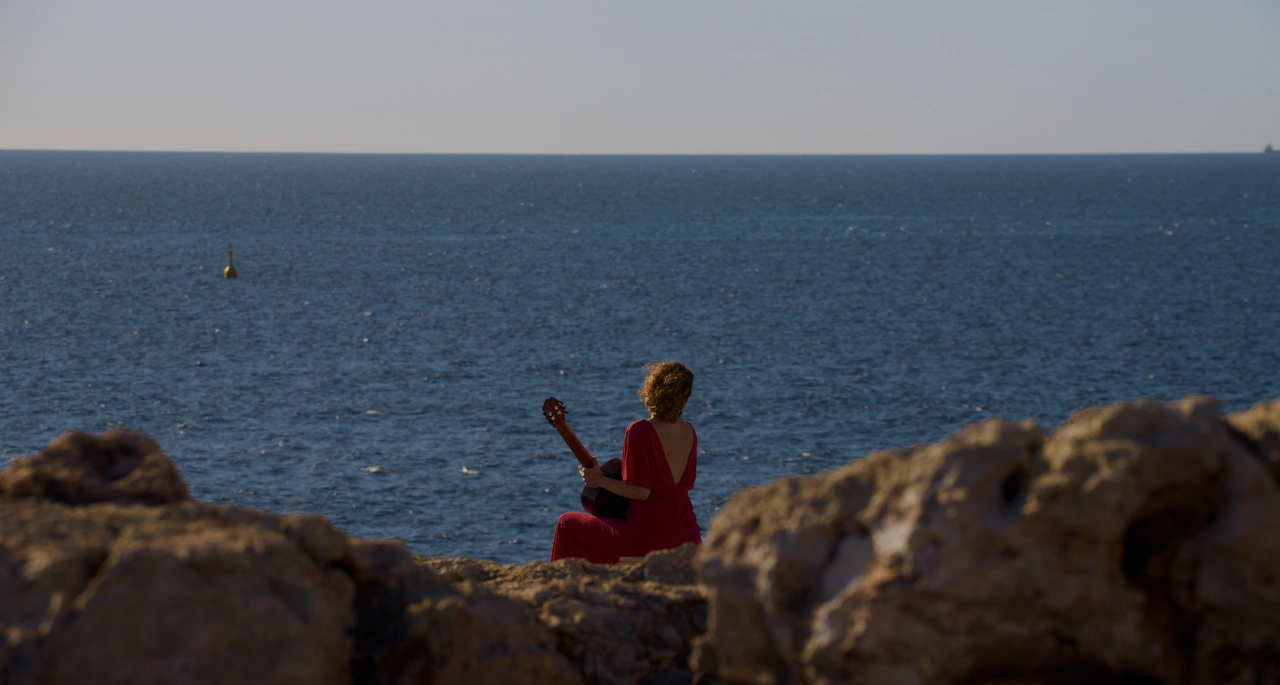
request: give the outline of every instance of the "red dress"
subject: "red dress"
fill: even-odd
[[[569,557],[579,557],[595,563],[617,563],[620,556],[642,556],[651,551],[676,547],[686,542],[701,543],[700,529],[688,494],[696,479],[697,437],[695,432],[687,465],[678,484],[674,480],[656,429],[646,420],[637,420],[627,427],[623,443],[622,474],[624,482],[650,490],[647,500],[631,500],[626,520],[600,518],[585,512],[568,512],[559,517],[553,541],[551,561]]]

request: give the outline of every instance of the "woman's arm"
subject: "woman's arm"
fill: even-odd
[[[593,455],[593,467],[589,469],[579,466],[579,471],[586,486],[604,489],[626,498],[636,500],[647,500],[650,494],[650,490],[639,486],[628,484],[621,480],[614,479],[604,476]]]

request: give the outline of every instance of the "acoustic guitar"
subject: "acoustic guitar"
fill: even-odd
[[[598,517],[626,519],[630,499],[601,488],[584,487],[581,496],[582,507],[588,512]],[[564,404],[553,396],[544,402],[542,409],[545,418],[555,428],[582,466],[588,468],[592,467],[591,455],[566,423],[566,412]],[[599,465],[604,476],[621,481],[622,464],[621,459],[615,458]]]

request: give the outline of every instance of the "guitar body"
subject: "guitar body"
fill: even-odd
[[[582,492],[581,499],[584,509],[598,517],[626,520],[630,499],[600,488],[584,487]],[[601,465],[601,471],[607,477],[617,480],[621,480],[622,474],[622,463],[620,458],[614,458]]]
[[[626,520],[630,499],[600,488],[584,487],[581,496],[581,500],[584,510],[598,517]],[[545,401],[542,409],[544,416],[560,435],[582,466],[588,468],[592,467],[592,457],[566,423],[566,413],[563,403],[553,397]],[[621,459],[616,458],[608,461],[600,466],[602,474],[617,481],[622,479],[622,464]]]

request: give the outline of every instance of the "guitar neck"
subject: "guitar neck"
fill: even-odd
[[[562,421],[555,427],[565,442],[582,466],[589,468],[592,466],[591,455],[577,437],[567,424]]]

